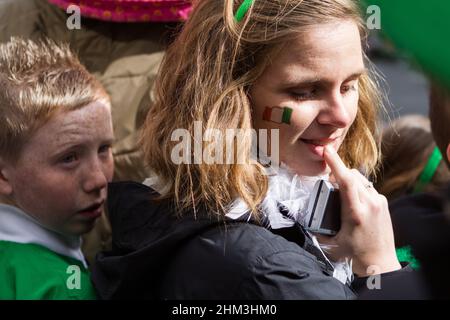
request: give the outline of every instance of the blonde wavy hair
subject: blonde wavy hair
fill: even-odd
[[[229,129],[252,129],[252,109],[248,94],[249,89],[264,71],[279,48],[288,41],[295,38],[308,26],[350,19],[358,25],[363,43],[366,38],[366,33],[357,2],[352,0],[255,0],[242,21],[237,22],[234,15],[243,0],[201,0],[196,2],[192,14],[176,40],[168,49],[159,71],[155,89],[155,102],[146,119],[141,136],[141,142],[146,162],[168,186],[167,192],[159,198],[172,198],[181,213],[186,209],[194,209],[194,215],[198,206],[204,207],[209,213],[223,216],[231,202],[240,196],[248,205],[255,217],[259,217],[258,206],[267,194],[268,182],[263,165],[250,163],[252,139],[250,134],[239,141],[245,164],[174,164],[170,154],[176,142],[170,140],[174,129],[184,128],[194,137],[194,121],[201,121],[204,130],[212,128],[222,131]],[[360,98],[357,116],[339,152],[346,164],[351,167],[361,168],[368,174],[374,171],[379,156],[377,143],[374,138],[377,127],[377,112],[382,100],[375,82],[368,72],[361,77],[359,89]]]

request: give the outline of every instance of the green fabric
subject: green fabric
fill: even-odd
[[[72,258],[60,255],[42,246],[34,244],[24,244],[6,241],[0,241],[0,299],[37,300],[37,299],[62,300],[89,300],[96,299],[96,295],[93,287],[90,281],[90,277],[88,272],[81,262]],[[73,281],[75,275],[80,275],[79,287],[72,288],[77,283]]]
[[[443,83],[450,87],[450,42],[448,41],[450,25],[450,1],[446,0],[364,0],[363,3],[367,6],[376,5],[380,8],[381,24],[381,32],[388,36],[392,41],[401,51]]]
[[[413,192],[416,193],[422,192],[425,187],[432,179],[442,159],[442,155],[438,147],[436,146],[433,150],[433,151],[428,161],[420,175],[415,185]]]
[[[414,270],[418,270],[420,268],[420,264],[418,260],[414,257],[411,251],[411,247],[409,246],[404,246],[406,247],[401,247],[396,249],[397,257],[400,262],[408,262],[410,265]]]

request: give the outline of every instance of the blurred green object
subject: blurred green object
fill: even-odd
[[[363,6],[365,13],[370,5],[376,5],[380,8],[381,26],[381,30],[393,43],[400,51],[419,65],[429,74],[450,88],[450,0],[362,0]],[[371,16],[372,12],[366,13],[367,18]]]
[[[407,262],[409,263],[411,268],[415,270],[419,270],[420,268],[420,262],[413,256],[411,247],[410,246],[406,246],[404,247],[396,248],[396,252],[398,260],[401,262]]]

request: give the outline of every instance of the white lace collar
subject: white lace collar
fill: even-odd
[[[317,180],[322,179],[328,180],[328,175],[309,177],[311,176],[300,176],[294,173],[282,164],[275,174],[269,175],[269,184],[267,194],[260,206],[262,212],[266,214],[272,229],[279,229],[293,226],[297,220],[303,227],[308,218],[308,214],[307,210],[310,195]],[[344,284],[353,280],[351,261],[347,260],[340,262],[332,262],[328,260],[334,267],[333,277],[337,279]],[[249,209],[247,205],[242,199],[238,198],[232,203],[226,216],[231,219],[235,220],[240,218],[246,214],[250,220],[251,215],[248,215]],[[327,246],[319,244],[315,236],[309,233],[315,246],[323,253],[326,259],[328,259],[326,254]],[[279,210],[279,203],[286,207],[291,215],[293,215],[293,219],[286,218]]]
[[[297,221],[303,225],[307,215],[307,210],[309,198],[314,186],[315,182],[320,179],[328,179],[328,175],[320,176],[299,176],[291,172],[287,167],[282,165],[275,174],[269,175],[269,184],[267,194],[260,206],[262,211],[267,214],[272,229],[276,229],[290,227]],[[248,213],[249,208],[242,199],[238,198],[232,203],[226,216],[231,219],[238,219]],[[286,218],[278,212],[279,203],[286,207],[294,217],[295,221]]]

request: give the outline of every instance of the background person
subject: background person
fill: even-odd
[[[420,192],[431,192],[441,188],[450,181],[450,173],[435,142],[431,130],[429,118],[419,115],[408,115],[396,119],[383,130],[381,145],[382,160],[379,173],[375,184],[376,189],[382,194],[386,196],[389,202],[403,195]]]

